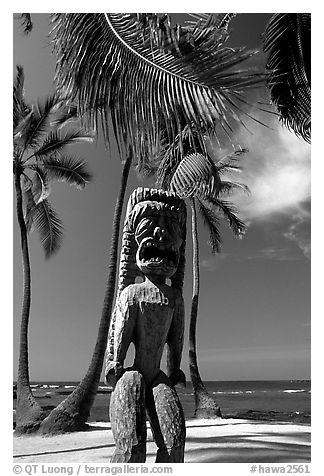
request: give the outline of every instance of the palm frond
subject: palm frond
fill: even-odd
[[[209,205],[213,207],[221,213],[223,217],[227,222],[232,231],[235,236],[241,238],[245,234],[246,230],[246,225],[243,221],[238,218],[238,211],[236,207],[229,201],[218,198],[213,197],[209,197],[206,201]]]
[[[36,205],[33,209],[31,215],[32,220],[39,232],[46,258],[50,257],[59,250],[62,241],[63,231],[63,227],[61,221],[52,207],[49,202],[45,199],[38,203]]]
[[[92,176],[87,169],[86,162],[68,155],[54,157],[50,157],[43,160],[43,166],[46,171],[51,179],[60,181],[65,182],[78,188],[83,189],[90,180],[91,182]]]
[[[189,33],[185,39],[184,30],[180,25],[172,26],[171,17],[167,14],[141,13],[137,13],[138,27],[142,37],[143,44],[151,48],[154,53],[154,48],[159,48],[161,53],[170,52],[173,50],[180,51],[182,42],[190,42]]]
[[[31,109],[30,108],[25,101],[24,88],[24,71],[22,66],[18,65],[16,67],[17,71],[14,79],[13,90],[13,133],[16,134],[16,129],[20,121],[27,116]]]
[[[203,154],[207,154],[207,150],[204,141],[201,144],[199,135],[196,131],[195,127],[191,124],[183,125],[181,132],[181,138],[178,134],[172,143],[168,142],[167,138],[163,133],[161,136],[161,145],[158,154],[150,160],[149,165],[152,171],[155,171],[156,177],[156,184],[158,188],[161,188],[166,190],[170,188],[170,184],[173,174],[184,156],[196,152]],[[207,130],[204,134],[207,135]]]
[[[241,170],[241,162],[242,156],[248,152],[248,148],[240,148],[229,154],[217,161],[216,165],[217,167],[218,172],[221,174],[231,171],[237,171]]]
[[[237,191],[243,192],[249,194],[250,192],[249,187],[245,184],[239,182],[227,181],[221,180],[218,193],[219,196],[227,195],[228,196]]]
[[[32,187],[32,191],[34,198],[37,204],[38,203],[43,200],[47,198],[50,194],[50,186],[48,178],[46,171],[42,165],[36,164],[33,164],[25,166],[25,170],[28,169],[32,170],[34,173],[32,181],[33,186]]]
[[[203,195],[217,195],[223,193],[230,194],[234,189],[248,192],[248,187],[237,182],[228,182],[221,180],[221,176],[230,172],[236,172],[241,170],[240,160],[243,155],[249,151],[245,148],[240,148],[220,159],[214,162],[205,144],[203,144],[203,149],[198,142],[188,143],[187,125],[183,131],[182,139],[184,151],[188,157],[192,154],[193,162],[192,166],[196,174],[199,174],[199,168],[195,171],[195,154],[198,154],[196,159],[201,162],[200,166],[206,169],[201,177],[204,182],[204,191]],[[177,170],[182,159],[179,142],[175,141],[174,143],[161,150],[157,157],[156,164],[153,160],[150,164],[147,175],[155,175],[156,179],[156,187],[164,189],[170,189],[171,183],[173,176],[178,180],[178,175],[182,176],[182,166]],[[198,195],[202,188],[198,186],[199,180],[196,182],[197,177],[193,175],[192,180],[195,187],[191,192]],[[214,176],[214,186],[210,181],[212,176]],[[190,161],[186,157],[184,164],[188,161],[188,166]],[[184,171],[185,176],[189,173]],[[192,137],[196,137],[193,133]]]
[[[24,213],[24,218],[27,231],[29,234],[32,230],[33,222],[32,218],[33,210],[36,205],[34,194],[32,190],[33,186],[33,183],[31,179],[25,174],[23,174],[24,183],[23,192],[22,190],[23,195]]]
[[[216,165],[210,157],[195,152],[184,157],[173,174],[170,184],[170,190],[178,194],[182,198],[187,198],[197,196],[203,198],[216,194],[220,184],[220,180]]]
[[[215,24],[217,28],[221,29],[222,28],[227,28],[229,23],[232,18],[236,16],[236,14],[234,13],[221,13],[217,14],[213,14],[213,18],[212,19]],[[211,15],[202,13],[197,14],[189,13],[189,16],[195,19],[195,21],[194,22],[190,21],[185,22],[190,25],[194,27],[195,27],[198,21],[199,23],[206,22],[204,23],[210,22],[211,18],[210,19]]]
[[[174,156],[165,154],[165,155],[161,157],[160,161],[155,163],[151,164],[151,168],[152,172],[155,176],[155,181],[156,187],[165,190],[170,190],[170,183],[172,179],[174,171],[176,170],[177,164],[180,163],[176,160],[174,160]]]
[[[238,218],[236,209],[230,202],[212,197],[210,197],[206,200],[198,199],[200,207],[200,213],[210,232],[209,243],[212,248],[212,253],[220,252],[222,242],[219,227],[220,229],[220,219],[221,217],[225,219],[230,227],[234,235],[239,238],[242,238],[246,231],[246,224]]]
[[[41,145],[29,158],[35,156],[44,158],[45,156],[48,157],[55,153],[59,153],[62,149],[68,145],[84,141],[87,142],[92,142],[93,137],[86,134],[81,130],[72,130],[64,132],[56,130],[52,131],[47,135],[45,139]]]
[[[226,13],[222,14],[218,14],[217,23],[218,21],[217,26],[220,28],[227,28],[229,23],[231,19],[235,17],[237,15],[234,13]]]
[[[173,25],[169,14],[140,13],[136,15],[144,44],[154,50],[154,47],[159,48],[161,53],[176,53],[185,54],[194,47],[200,45],[205,41],[210,41],[211,36],[218,32],[218,38],[226,38],[226,29],[230,21],[235,15],[231,13],[221,14],[206,14],[202,13],[196,14],[187,14],[196,21],[190,21],[186,20],[183,26],[178,24]]]
[[[165,129],[170,143],[181,131],[181,124],[193,122],[200,131],[208,126],[214,127],[215,122],[229,132],[229,120],[234,119],[228,98],[238,105],[237,95],[242,93],[247,86],[259,84],[264,78],[264,74],[246,69],[233,76],[236,67],[254,54],[239,48],[225,48],[222,43],[219,29],[208,27],[208,35],[204,37],[201,26],[201,41],[197,32],[194,48],[186,43],[187,53],[175,54],[160,51],[158,47],[147,47],[143,39],[136,14],[84,14],[57,14],[53,16],[53,42],[57,57],[56,79],[59,89],[77,100],[82,111],[88,108],[88,118],[91,125],[96,124],[101,118],[107,141],[109,137],[108,118],[111,114],[113,128],[119,147],[125,150],[130,143],[136,156],[151,155],[155,152],[150,149],[150,144],[156,144],[160,131]]]
[[[59,105],[59,98],[54,94],[47,97],[44,103],[40,102],[33,105],[31,113],[20,121],[16,128],[14,138],[16,142],[23,145],[25,149],[36,147],[46,132],[49,124],[50,116],[56,109]]]
[[[211,247],[213,253],[217,253],[221,251],[222,238],[220,232],[220,220],[219,216],[215,210],[206,202],[202,200],[198,199],[200,216],[202,216],[203,220],[209,231],[209,241],[208,243]]]
[[[281,120],[286,126],[294,131],[296,135],[301,137],[306,141],[310,143],[311,117],[311,13],[279,13],[272,16],[263,35],[264,51],[269,53],[267,67],[270,72],[268,83],[272,101],[276,106],[281,116]]]
[[[50,122],[51,127],[55,127],[55,128],[59,129],[67,125],[69,122],[74,121],[80,119],[79,114],[79,110],[77,106],[73,104],[68,104],[60,108],[58,116]]]
[[[25,114],[20,116],[19,121],[14,129],[14,134],[13,138],[14,142],[14,147],[19,148],[22,150],[26,149],[25,145],[26,139],[26,133],[27,133],[31,123],[33,114],[33,108],[31,107],[28,112],[27,110]]]
[[[28,35],[32,30],[33,28],[33,24],[32,20],[31,15],[30,13],[22,13],[17,15],[17,18],[20,23],[24,34]]]

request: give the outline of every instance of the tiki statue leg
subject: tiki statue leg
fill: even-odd
[[[111,395],[110,406],[109,411],[112,431],[116,446],[115,451],[111,459],[111,463],[128,463],[145,462],[146,456],[146,424],[145,401],[145,385],[143,376],[137,371],[126,371],[118,381],[114,390]]]
[[[156,463],[161,463],[168,462],[179,463],[184,462],[184,455],[185,437],[186,431],[183,410],[177,394],[168,377],[161,371],[159,375],[152,385],[152,389],[147,390],[146,404],[153,436],[158,448],[156,459]]]

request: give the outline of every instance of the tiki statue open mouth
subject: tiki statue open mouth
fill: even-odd
[[[177,248],[169,247],[167,243],[159,242],[151,238],[147,238],[146,240],[142,241],[141,245],[138,251],[138,256],[140,263],[141,267],[158,268],[164,267],[166,269],[176,269],[178,264],[179,256],[179,251]]]

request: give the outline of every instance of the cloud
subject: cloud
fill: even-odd
[[[218,253],[218,254],[214,256],[214,255],[208,258],[202,259],[200,264],[201,268],[202,268],[208,271],[212,271],[218,268],[220,264],[220,262],[228,258],[229,254],[227,253]]]
[[[310,159],[310,145],[305,142],[279,123],[276,117],[269,122],[269,116],[259,115],[258,119],[269,124],[269,128],[256,124],[252,120],[244,121],[251,133],[241,126],[236,133],[235,142],[250,151],[242,158],[242,171],[231,175],[230,179],[246,184],[250,190],[250,195],[239,192],[230,199],[238,207],[239,214],[248,225],[255,224],[272,224],[276,227],[280,223],[282,236],[298,247],[307,259],[310,255],[310,196],[311,182]],[[290,259],[283,246],[281,250],[268,248],[263,250],[263,257],[282,259]]]
[[[310,231],[310,215],[304,215],[300,209],[292,218],[292,222],[289,227],[287,232],[284,233],[284,237],[297,245],[303,253],[306,258],[310,259],[311,252]]]
[[[254,259],[265,259],[281,261],[296,261],[296,256],[291,251],[289,247],[275,246],[269,246],[256,251],[256,252],[247,256],[247,259],[251,260]]]
[[[310,146],[276,122],[271,123],[274,130],[258,125],[253,128],[253,134],[249,134],[242,127],[237,134],[238,144],[249,149],[247,156],[242,162],[243,169],[238,179],[247,185],[251,192],[250,196],[240,194],[235,197],[243,216],[250,220],[268,220],[270,215],[289,213],[292,209],[297,208],[303,203],[310,198]]]

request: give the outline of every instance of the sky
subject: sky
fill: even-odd
[[[310,271],[310,146],[280,125],[275,116],[254,111],[255,116],[268,124],[267,128],[247,119],[243,120],[250,131],[237,127],[232,143],[250,149],[242,161],[243,170],[232,178],[249,186],[250,195],[238,195],[232,198],[249,228],[243,240],[234,239],[226,227],[222,227],[223,243],[221,254],[213,256],[207,244],[208,234],[203,223],[199,223],[201,269],[201,291],[199,307],[197,339],[199,368],[204,380],[310,379]],[[94,179],[83,192],[59,183],[52,186],[51,202],[64,222],[65,234],[61,250],[50,260],[46,262],[36,231],[30,235],[30,254],[32,270],[32,300],[29,341],[30,351],[30,377],[32,381],[57,380],[62,381],[79,380],[87,370],[95,343],[106,282],[113,210],[118,191],[122,167],[115,146],[109,152],[105,148],[101,136],[96,143],[73,147],[73,153],[86,159]],[[27,38],[22,35],[16,21],[13,26],[13,68],[17,63],[24,66],[26,95],[30,102],[45,96],[52,90],[55,61],[48,43],[48,14],[33,14],[34,30]],[[240,14],[232,22],[231,46],[260,47],[262,35],[270,14]],[[13,219],[13,336],[14,348],[13,377],[16,379],[22,288],[19,234],[14,214]],[[189,381],[187,341],[188,337],[191,289],[191,263],[190,227],[188,222],[187,270],[185,279],[186,327],[182,367]],[[126,193],[127,197],[138,186],[149,186],[132,172]],[[215,159],[224,156],[230,150],[227,144],[220,150],[214,143]],[[266,98],[266,90],[257,92],[259,98]]]

